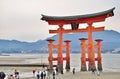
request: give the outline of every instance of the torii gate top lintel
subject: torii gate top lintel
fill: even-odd
[[[72,24],[76,23],[75,24],[85,23],[89,23],[98,22],[105,21],[105,19],[109,17],[114,16],[113,10],[116,8],[114,8],[104,11],[96,13],[83,15],[69,16],[52,16],[42,15],[41,21],[42,20],[44,20],[48,22],[50,26],[51,25],[59,25],[70,24],[74,23]]]

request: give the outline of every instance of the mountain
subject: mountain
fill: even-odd
[[[43,40],[42,40],[35,42],[30,43],[28,42],[23,42],[15,40],[0,40],[0,52],[3,53],[14,53],[12,52],[17,53],[34,53],[32,52],[36,53],[34,52],[39,52],[43,50],[47,47],[47,42]]]
[[[48,42],[45,40],[49,39],[53,39],[55,40],[54,44],[55,44],[59,43],[57,42],[58,38],[58,35],[54,35],[54,36],[48,38],[44,40],[37,40],[39,41],[28,43],[30,42],[23,42],[15,40],[2,40],[1,38],[0,43],[0,52],[3,53],[14,53],[12,52],[17,53],[41,53],[41,52],[44,53],[48,52]],[[120,37],[120,33],[112,30],[106,30],[102,32],[94,32],[93,34],[93,38],[94,40],[98,39],[102,39],[103,40],[102,43],[102,51],[105,52],[111,51],[111,52],[113,51],[114,53],[115,50],[120,48],[120,40],[119,42]],[[87,38],[87,33],[71,33],[69,34],[63,34],[63,41],[68,40],[72,41],[71,42],[70,44],[71,48],[71,52],[79,52],[80,50],[80,42],[79,38]],[[95,40],[94,43],[95,44],[96,44]]]

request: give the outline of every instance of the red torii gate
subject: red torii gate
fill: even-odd
[[[89,70],[94,69],[96,69],[95,64],[95,60],[99,60],[98,61],[98,69],[101,70],[102,70],[101,59],[101,41],[100,39],[96,40],[98,43],[97,45],[94,45],[92,37],[92,32],[95,32],[104,31],[104,27],[94,27],[91,25],[95,22],[100,22],[105,21],[105,19],[114,15],[113,10],[116,8],[114,8],[101,12],[90,14],[85,15],[69,16],[52,16],[42,15],[42,18],[40,19],[47,21],[49,25],[57,25],[60,27],[56,30],[49,30],[49,33],[58,33],[58,43],[59,44],[55,45],[52,44],[54,40],[48,40],[49,42],[49,63],[51,66],[52,68],[52,62],[54,58],[52,56],[52,45],[54,49],[55,48],[58,48],[58,57],[56,58],[58,62],[58,66],[59,72],[63,71],[63,59],[64,59],[62,55],[62,49],[68,46],[64,46],[62,42],[63,41],[62,37],[63,33],[69,33],[84,32],[88,32],[88,44],[85,44],[85,42],[86,39],[83,38],[79,40],[81,40],[82,55],[81,58],[81,69],[82,71],[86,71],[86,59],[89,63]],[[88,27],[84,29],[79,28],[79,24],[83,24],[81,23],[87,23],[88,25]],[[63,26],[64,25],[66,24],[71,24],[72,29],[64,29]],[[98,48],[98,57],[95,59],[94,52],[94,48]],[[88,48],[88,58],[86,58],[85,54],[85,52],[86,54],[85,49]],[[70,61],[70,56],[68,60]],[[69,49],[67,50],[69,51]],[[69,52],[67,53],[69,54]],[[70,62],[69,63],[70,65]]]

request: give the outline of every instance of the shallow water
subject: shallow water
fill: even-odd
[[[116,72],[120,72],[120,54],[102,54],[102,63],[103,71],[107,72],[108,71]],[[24,63],[22,64],[26,63],[30,64],[28,63],[48,63],[48,54],[10,54],[10,56],[0,56],[0,60],[2,58],[8,58],[8,57],[12,58],[16,58],[25,59],[22,61],[17,63]],[[81,60],[80,62],[81,54],[71,54],[70,57],[71,57],[70,60],[71,70],[74,66],[78,72],[79,70],[80,72]],[[57,57],[57,54],[53,54],[53,57]],[[11,63],[11,62],[0,62],[1,63]],[[57,64],[57,61],[52,62],[55,64]],[[66,63],[64,60],[64,69],[65,67],[65,63]],[[65,54],[62,55],[65,57]],[[12,63],[16,63],[17,62],[13,62]],[[96,53],[95,57],[97,55]]]

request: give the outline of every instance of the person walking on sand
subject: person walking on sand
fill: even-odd
[[[5,74],[4,72],[0,72],[0,79],[4,79],[6,75]]]
[[[55,79],[55,71],[53,71],[53,79]]]
[[[40,79],[40,75],[38,70],[37,77],[37,79]]]
[[[14,75],[15,73],[15,79],[19,79],[19,72],[15,69]]]
[[[47,74],[48,79],[50,79],[50,71],[48,69]]]
[[[73,71],[73,75],[75,75],[75,69],[74,67],[72,73]]]
[[[12,74],[8,76],[8,79],[15,79],[13,75]]]
[[[97,76],[100,76],[100,73],[98,69],[97,72]]]
[[[43,79],[47,78],[46,77],[46,71],[43,71]]]
[[[45,68],[45,64],[43,64],[42,66],[43,70]]]
[[[91,70],[93,75],[95,75],[95,69],[93,67]]]
[[[16,68],[14,72],[15,78],[17,77],[17,72]]]
[[[58,67],[56,67],[56,75],[58,75]]]
[[[17,72],[17,76],[16,79],[19,79],[19,72]]]
[[[33,75],[35,78],[35,74],[36,70],[32,70]]]
[[[43,79],[43,72],[41,72],[41,79]]]

